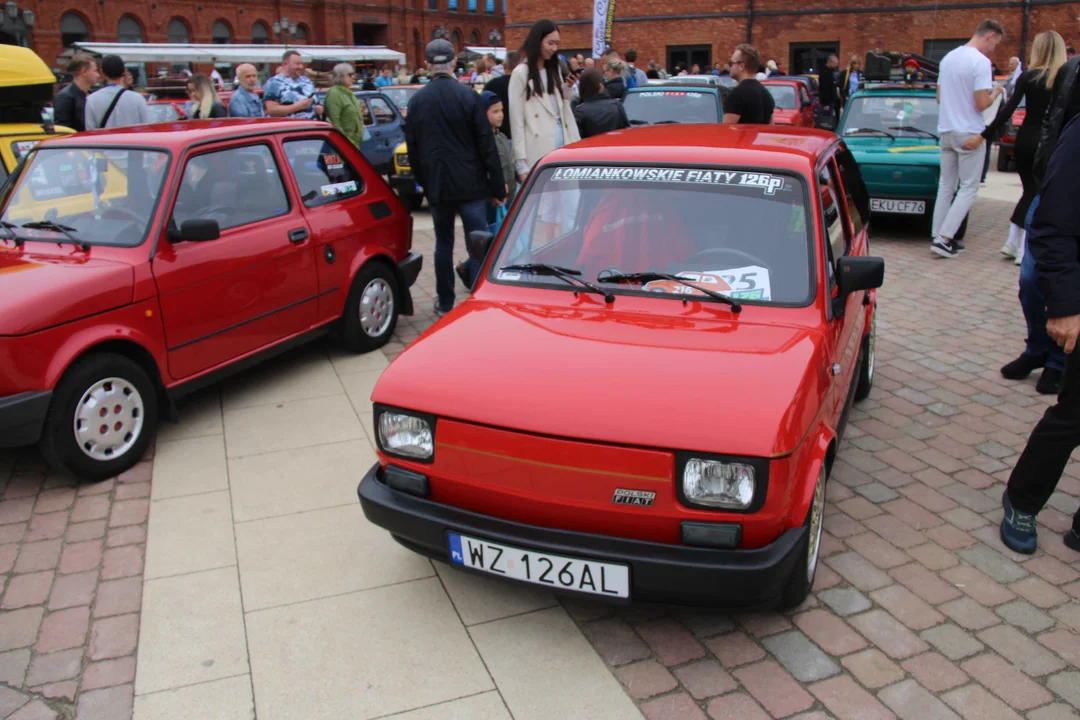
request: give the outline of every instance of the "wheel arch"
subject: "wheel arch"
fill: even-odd
[[[405,278],[398,264],[388,255],[378,252],[358,255],[354,266],[350,271],[350,289],[356,278],[363,269],[373,263],[381,264],[393,275],[398,285],[398,295],[396,299],[400,306],[399,315],[412,316],[414,312],[412,298]]]
[[[73,356],[70,361],[56,377],[55,383],[76,363],[83,358],[93,355],[111,353],[130,359],[141,367],[147,374],[154,386],[160,415],[170,420],[175,420],[177,416],[175,405],[166,391],[157,360],[145,346],[131,339],[104,339],[88,346]]]

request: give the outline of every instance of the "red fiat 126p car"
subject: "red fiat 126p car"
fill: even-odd
[[[412,313],[410,290],[423,259],[411,251],[411,218],[385,183],[344,136],[325,123],[272,120],[205,120],[81,133],[41,143],[23,160],[0,193],[0,447],[38,443],[49,462],[87,480],[102,479],[127,469],[141,457],[155,431],[159,415],[175,417],[174,398],[328,330],[337,329],[345,346],[360,352],[380,347],[390,337],[399,314]]]
[[[869,198],[852,155],[835,135],[809,130],[719,124],[705,128],[650,127],[606,134],[552,152],[536,167],[495,243],[487,232],[470,235],[471,252],[488,255],[475,293],[403,352],[383,373],[372,394],[380,462],[364,476],[358,491],[364,513],[408,548],[469,570],[592,597],[705,606],[797,605],[807,596],[816,570],[827,477],[851,401],[866,397],[873,382],[875,291],[883,281],[884,260],[868,256]]]

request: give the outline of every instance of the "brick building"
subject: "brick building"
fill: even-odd
[[[700,64],[704,69],[715,62],[726,62],[735,44],[749,41],[761,51],[764,59],[775,59],[782,68],[800,72],[818,68],[829,52],[837,52],[845,65],[848,57],[874,48],[914,52],[938,58],[957,45],[967,41],[978,22],[987,17],[999,19],[1008,33],[993,60],[1003,69],[1009,56],[1020,54],[1026,38],[1027,49],[1035,33],[1053,28],[1074,44],[1080,44],[1080,3],[1060,0],[951,0],[945,3],[928,0],[685,0],[675,3],[652,0],[613,0],[617,7],[611,42],[619,50],[634,46],[639,52],[639,64],[655,59],[670,69],[678,62]],[[507,48],[519,47],[533,21],[546,16],[559,24],[563,50],[590,54],[592,26],[592,5],[575,0],[511,0],[506,20]]]
[[[245,2],[225,2],[216,0],[53,0],[17,0],[17,13],[0,23],[0,34],[7,34],[6,42],[28,44],[50,65],[73,41],[124,42],[264,43],[317,44],[384,45],[406,54],[411,65],[422,62],[423,46],[442,30],[459,51],[468,45],[501,46],[505,11],[504,0],[369,0],[363,3],[323,0],[249,0]],[[274,24],[284,18],[298,29],[296,35],[285,38],[274,33]],[[24,9],[33,13],[31,27],[26,27]]]

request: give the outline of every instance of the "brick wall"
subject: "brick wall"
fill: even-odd
[[[989,16],[1005,24],[1007,36],[992,59],[1002,68],[1010,56],[1020,52],[1023,11],[1021,7],[977,7],[979,0],[969,0],[970,9],[831,13],[837,9],[872,9],[884,6],[918,8],[927,5],[927,0],[754,0],[753,43],[766,59],[773,58],[786,68],[790,61],[790,42],[839,42],[843,63],[852,54],[864,55],[867,50],[877,48],[923,53],[924,39],[969,38],[978,22]],[[666,62],[666,47],[681,45],[710,45],[713,61],[726,61],[734,45],[747,40],[746,0],[684,0],[676,6],[659,0],[617,0],[617,19],[673,15],[739,13],[740,17],[615,21],[612,40],[617,48],[636,47],[640,63],[653,59]],[[507,47],[519,47],[529,28],[513,26],[547,16],[559,24],[564,48],[591,47],[591,5],[574,0],[514,0],[508,7]],[[1074,44],[1080,44],[1080,2],[1031,6],[1028,48],[1035,33],[1053,28]],[[824,11],[814,14],[793,14],[806,11]]]
[[[213,23],[220,20],[231,28],[233,42],[249,43],[254,22],[261,21],[269,28],[283,15],[292,23],[305,25],[308,31],[307,44],[352,44],[352,23],[384,22],[387,27],[387,46],[407,54],[410,64],[421,63],[423,47],[441,25],[460,34],[459,50],[469,43],[472,33],[476,32],[481,45],[486,45],[490,30],[505,31],[501,0],[495,3],[496,13],[485,13],[485,0],[478,0],[479,12],[447,12],[447,0],[438,0],[439,11],[427,10],[428,0],[370,0],[366,4],[315,2],[276,2],[264,0],[243,3],[196,0],[165,2],[146,0],[100,0],[96,2],[72,0],[18,0],[19,8],[32,10],[36,17],[30,44],[48,64],[53,65],[62,50],[60,19],[67,12],[75,12],[89,27],[91,41],[117,42],[117,23],[123,15],[130,15],[140,25],[144,42],[167,42],[167,25],[172,18],[180,18],[188,25],[190,42],[210,43]],[[467,0],[459,0],[459,8],[467,8]]]

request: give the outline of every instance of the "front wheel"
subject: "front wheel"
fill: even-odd
[[[825,464],[823,463],[804,525],[807,530],[803,550],[781,599],[781,609],[794,609],[805,601],[812,589],[818,564],[823,523],[827,476]]]
[[[108,353],[85,356],[70,367],[56,387],[43,430],[40,447],[45,459],[52,465],[85,480],[98,481],[117,475],[133,466],[142,456],[157,429],[157,393],[153,382],[142,367],[127,357]]]
[[[859,369],[859,373],[854,395],[854,401],[861,401],[868,397],[872,389],[874,378],[876,343],[876,303],[871,315],[868,331],[864,337],[862,351],[863,361]]]
[[[382,262],[372,261],[363,267],[354,280],[346,303],[343,323],[342,342],[350,350],[361,353],[372,351],[385,345],[394,331],[398,317],[398,283],[393,273]]]

